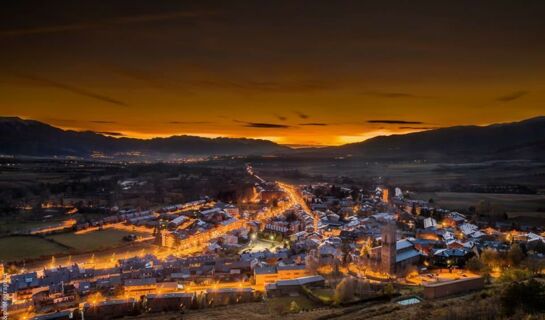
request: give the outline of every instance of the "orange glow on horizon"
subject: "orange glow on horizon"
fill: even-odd
[[[244,138],[266,140],[294,148],[307,147],[313,147],[336,146],[345,144],[361,142],[379,136],[384,136],[417,132],[426,130],[410,129],[392,130],[388,129],[370,130],[372,131],[358,133],[351,135],[326,135],[323,133],[309,133],[308,135],[298,131],[297,134],[281,136],[275,135],[247,135],[243,133],[223,133],[201,132],[188,131],[186,132],[152,132],[130,131],[116,130],[114,127],[109,130],[91,130],[113,138],[133,138],[147,140],[158,138],[168,138],[174,136],[194,136],[206,138]],[[83,131],[88,131],[91,129],[72,127],[56,126],[64,130]],[[111,132],[119,133],[119,135],[107,134]],[[313,140],[309,141],[307,136],[312,136]]]

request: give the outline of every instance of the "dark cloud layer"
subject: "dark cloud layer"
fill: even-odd
[[[257,128],[279,129],[284,129],[289,128],[292,126],[279,124],[267,123],[258,123],[250,122],[245,125],[246,127]]]
[[[291,127],[292,126],[281,124],[272,123],[256,122],[251,122],[236,120],[232,120],[235,122],[243,124],[244,127],[252,128],[271,129],[286,129]]]
[[[298,125],[305,126],[326,126],[329,124],[325,123],[313,122],[310,122],[306,123],[301,123]]]
[[[124,102],[114,98],[101,94],[93,92],[83,88],[77,87],[73,85],[52,80],[32,75],[16,73],[14,75],[22,79],[29,80],[37,84],[52,87],[66,91],[71,93],[90,98],[111,104],[119,106],[127,107],[129,105]]]
[[[528,92],[526,91],[518,91],[502,96],[499,97],[495,100],[502,102],[510,102],[519,99],[528,94]]]
[[[169,12],[157,14],[146,14],[130,16],[121,16],[103,20],[76,23],[33,27],[10,29],[0,31],[0,37],[12,37],[30,35],[66,32],[93,29],[114,25],[119,25],[139,23],[145,23],[158,22],[184,18],[192,18],[215,14],[214,12],[196,11],[198,12],[186,11],[181,11],[177,12]]]
[[[298,111],[294,111],[294,112],[299,118],[304,119],[308,119],[309,117],[310,116],[302,112]]]

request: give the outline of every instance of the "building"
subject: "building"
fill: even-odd
[[[56,312],[38,316],[37,316],[31,319],[35,320],[66,320],[73,319],[74,315],[73,311],[71,310],[66,310],[64,311]]]
[[[389,190],[388,188],[384,188],[382,191],[382,201],[385,203],[389,203],[390,199],[389,198]]]
[[[191,308],[195,301],[195,293],[186,293],[176,292],[178,293],[156,294],[149,294],[145,296],[143,300],[143,304],[147,312],[161,312],[176,311],[180,311]]]
[[[311,275],[310,274],[304,265],[286,265],[282,266],[270,266],[258,267],[254,269],[254,273],[255,283],[257,287],[264,287],[268,284],[274,283],[280,280],[289,280],[307,276]]]
[[[287,296],[302,293],[303,289],[303,286],[308,287],[320,287],[324,285],[325,281],[324,277],[318,275],[310,276],[292,279],[293,280],[280,280],[274,283],[268,284],[266,287],[266,293],[268,297],[276,297]]]
[[[410,240],[404,239],[396,241],[396,229],[395,224],[389,223],[381,229],[382,245],[368,250],[361,250],[359,258],[359,262],[372,271],[385,275],[392,276],[403,276],[410,272],[420,262],[421,254]]]
[[[396,275],[396,245],[397,241],[396,236],[396,227],[394,223],[389,223],[382,228],[382,236],[381,259],[381,266],[380,271],[387,274],[392,275]]]
[[[84,303],[82,310],[83,314],[83,318],[87,320],[92,320],[96,319],[98,320],[107,319],[118,318],[126,316],[135,316],[138,312],[138,307],[137,303],[135,299],[129,299],[125,300],[111,300],[100,302],[96,304]]]
[[[424,290],[423,294],[426,299],[431,299],[443,297],[463,292],[474,290],[478,290],[484,288],[484,278],[479,276],[474,277],[465,278],[452,281],[432,283],[423,284]]]
[[[124,290],[124,294],[129,297],[135,298],[139,298],[144,295],[149,294],[156,292],[157,287],[156,278],[144,278],[142,279],[129,279],[125,280],[123,288]]]
[[[219,306],[228,305],[236,303],[253,302],[255,298],[254,291],[252,288],[222,288],[218,289],[206,289],[206,301],[209,306]]]

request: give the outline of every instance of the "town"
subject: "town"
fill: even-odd
[[[541,228],[509,225],[440,208],[431,202],[406,198],[406,191],[394,186],[377,185],[370,189],[324,183],[298,185],[263,179],[249,163],[243,168],[253,182],[252,193],[247,201],[227,203],[208,197],[154,209],[123,209],[89,223],[77,223],[71,218],[62,223],[32,230],[33,234],[89,233],[111,229],[127,230],[133,234],[126,240],[150,245],[129,253],[62,258],[56,257],[35,266],[2,267],[3,291],[3,313],[13,319],[102,319],[168,312],[183,313],[229,305],[286,298],[286,305],[279,307],[278,313],[296,313],[306,311],[298,297],[303,297],[327,308],[367,301],[391,301],[403,307],[419,304],[425,301],[483,289],[486,285],[505,278],[518,280],[533,274],[540,274],[545,265],[545,244]]]

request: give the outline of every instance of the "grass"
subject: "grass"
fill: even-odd
[[[68,250],[57,244],[38,237],[28,236],[12,236],[10,237],[0,238],[0,260],[7,261],[13,261],[23,259],[30,259],[54,255],[55,254],[63,253]]]
[[[299,306],[301,310],[310,310],[316,308],[317,304],[307,298],[303,296],[288,296],[284,297],[272,298],[266,300],[269,309],[269,313],[276,314],[288,313],[290,306],[292,302],[296,302],[298,306]]]
[[[82,234],[67,233],[48,236],[48,238],[74,249],[75,251],[84,252],[108,248],[117,246],[123,243],[123,237],[131,234],[130,232],[112,229],[108,229]]]

